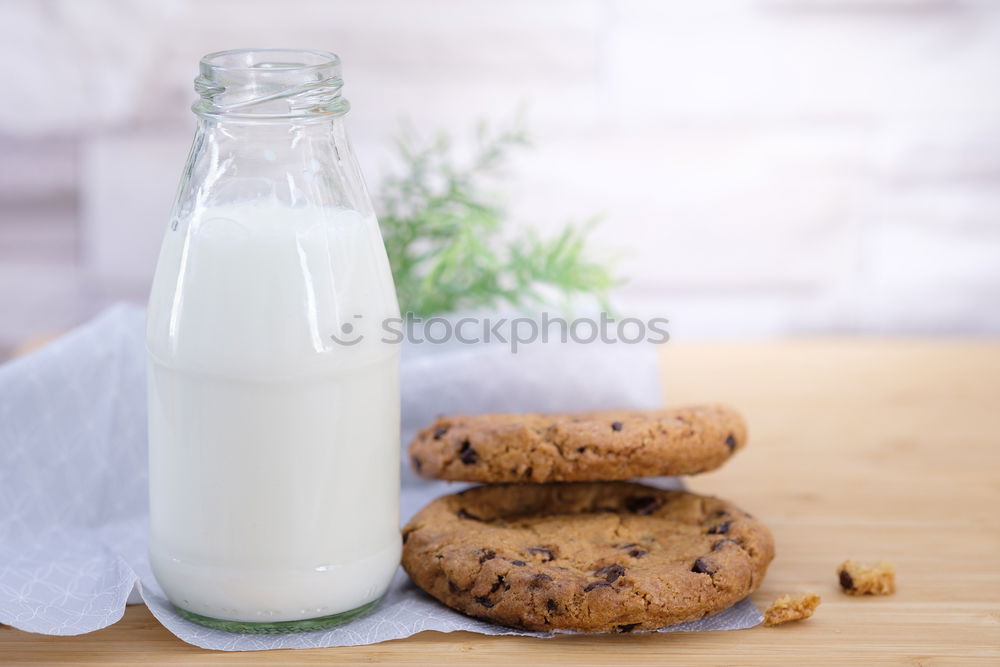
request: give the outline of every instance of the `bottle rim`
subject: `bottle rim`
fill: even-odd
[[[223,50],[207,54],[201,58],[200,65],[213,71],[257,71],[264,69],[272,71],[307,70],[328,67],[339,67],[341,63],[339,56],[329,51],[308,49],[264,48],[246,48]],[[309,55],[317,60],[312,63],[281,62],[275,63],[267,62],[263,63],[267,67],[262,67],[262,63],[223,64],[221,60],[247,58],[255,54],[268,54],[274,56],[285,54],[296,56]]]
[[[322,50],[274,48],[250,48],[219,51],[205,55],[199,62],[199,75],[195,80],[195,89],[201,98],[191,106],[196,115],[218,118],[260,121],[272,120],[319,119],[342,115],[350,109],[349,102],[340,95],[343,84],[340,58],[334,53]]]

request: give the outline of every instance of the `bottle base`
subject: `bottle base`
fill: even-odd
[[[345,624],[367,614],[381,601],[382,596],[368,603],[354,609],[327,616],[300,620],[268,622],[251,622],[217,619],[186,610],[174,605],[174,609],[185,619],[203,626],[219,630],[236,633],[255,634],[285,634],[321,630]]]

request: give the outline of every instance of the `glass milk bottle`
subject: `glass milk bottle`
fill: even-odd
[[[385,592],[399,562],[399,348],[384,340],[383,321],[399,315],[390,269],[369,198],[346,135],[339,58],[329,52],[285,50],[235,50],[205,56],[196,80],[198,125],[161,250],[149,302],[146,338],[149,366],[150,559],[157,581],[183,616],[204,625],[241,632],[285,632],[315,629],[344,622],[372,608]]]

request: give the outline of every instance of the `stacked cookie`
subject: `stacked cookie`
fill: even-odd
[[[622,411],[555,415],[521,414],[443,417],[417,435],[409,449],[414,470],[425,477],[486,483],[430,502],[403,528],[403,566],[416,584],[446,605],[473,616],[522,629],[600,632],[652,629],[703,617],[727,608],[757,588],[774,553],[772,537],[765,526],[735,506],[721,499],[624,481],[635,477],[694,474],[717,468],[746,443],[744,418],[727,406],[713,405],[654,411]]]

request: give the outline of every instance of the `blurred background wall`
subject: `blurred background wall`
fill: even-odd
[[[344,61],[350,132],[373,190],[391,162],[390,140],[404,117],[423,130],[471,128],[479,118],[505,119],[523,102],[536,148],[519,156],[506,187],[517,221],[542,228],[604,212],[605,220],[594,236],[597,249],[626,250],[620,268],[631,281],[617,293],[620,310],[671,317],[675,336],[727,336],[844,333],[998,334],[1000,318],[1000,2],[985,0],[548,0],[200,1],[0,0],[0,352],[33,335],[69,327],[116,299],[144,300],[174,191],[194,129],[192,82],[201,54],[245,46],[289,46],[334,50]]]

